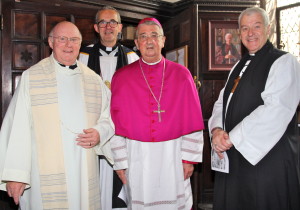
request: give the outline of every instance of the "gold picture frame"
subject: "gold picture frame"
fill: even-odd
[[[230,70],[234,65],[241,57],[241,43],[239,35],[238,25],[238,21],[217,21],[209,21],[209,71],[222,71]],[[234,48],[234,57],[232,51],[225,52],[226,44],[226,35],[231,33],[231,40],[230,47]],[[232,56],[229,59],[228,56]]]
[[[188,68],[188,45],[185,45],[183,46],[170,51],[166,52],[166,59],[167,59],[180,64]]]

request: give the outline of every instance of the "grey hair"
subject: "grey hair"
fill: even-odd
[[[162,26],[153,21],[147,21],[149,20],[146,21],[142,23],[137,26],[135,34],[135,38],[139,37],[138,36],[139,29],[140,25],[157,25],[159,28],[159,30],[162,36],[163,35],[164,37],[164,32],[162,27],[160,27]]]
[[[105,5],[107,6],[104,6],[100,9],[98,10],[95,16],[95,23],[99,22],[98,21],[98,17],[102,11],[107,10],[112,10],[116,12],[117,14],[117,20],[120,24],[121,22],[121,17],[119,12],[118,11],[118,10],[111,6]]]
[[[241,12],[240,16],[239,14],[238,23],[240,28],[241,26],[241,20],[243,16],[248,15],[256,14],[257,13],[261,15],[263,19],[263,24],[266,26],[268,26],[270,23],[268,15],[264,9],[257,7],[250,7],[252,8],[248,8]]]

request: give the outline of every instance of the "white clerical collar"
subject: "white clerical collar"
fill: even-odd
[[[106,51],[112,51],[114,49],[111,47],[106,47]]]
[[[156,62],[152,63],[150,63],[146,62],[142,57],[142,61],[146,64],[151,65],[155,65],[159,63],[162,59],[162,58]]]

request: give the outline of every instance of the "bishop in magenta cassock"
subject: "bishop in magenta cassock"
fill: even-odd
[[[192,206],[192,196],[190,180],[193,170],[193,165],[202,161],[203,139],[202,131],[204,128],[199,98],[193,79],[188,69],[181,65],[165,59],[161,54],[165,39],[160,23],[155,18],[145,18],[138,24],[135,42],[141,53],[141,59],[118,70],[115,74],[112,81],[112,91],[111,112],[112,118],[115,124],[116,134],[111,140],[111,145],[115,164],[114,168],[125,185],[128,207],[134,210],[139,209],[163,210],[185,209],[190,210]]]

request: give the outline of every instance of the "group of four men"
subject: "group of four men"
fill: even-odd
[[[195,164],[202,161],[204,123],[198,94],[192,77],[188,69],[164,58],[161,53],[166,39],[161,25],[156,18],[145,18],[139,22],[136,32],[135,43],[141,54],[141,59],[132,51],[116,42],[122,27],[120,15],[114,8],[107,6],[97,12],[94,28],[99,35],[99,42],[82,50],[78,59],[82,37],[78,29],[73,23],[65,21],[57,24],[49,34],[48,42],[53,51],[52,55],[25,71],[13,97],[2,125],[0,136],[0,189],[6,191],[22,209],[38,210],[45,209],[97,209],[108,210],[113,209],[190,210],[192,206],[192,196],[190,180]],[[300,67],[296,59],[291,55],[278,50],[268,41],[269,24],[265,11],[258,8],[249,8],[240,15],[239,22],[242,42],[249,51],[234,67],[224,89],[215,105],[212,117],[209,121],[209,129],[212,136],[212,149],[222,160],[226,154],[229,160],[229,173],[216,172],[214,208],[226,210],[253,209],[300,209],[299,148],[299,138],[295,112],[300,99]],[[100,180],[97,161],[100,155]]]

